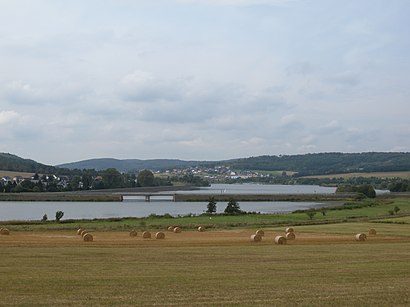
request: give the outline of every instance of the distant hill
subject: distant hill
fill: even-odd
[[[232,169],[245,170],[266,170],[271,171],[284,170],[297,172],[299,176],[308,175],[330,174],[359,172],[379,172],[402,171],[410,171],[410,153],[390,152],[368,152],[366,153],[321,153],[297,155],[265,156],[252,157],[225,161],[225,165],[229,165]]]
[[[234,170],[255,170],[278,171],[290,171],[297,172],[299,176],[312,175],[321,175],[343,173],[362,172],[379,172],[410,171],[410,153],[398,152],[368,152],[366,153],[321,153],[297,155],[261,156],[220,161],[187,161],[175,159],[153,159],[149,160],[129,159],[122,160],[109,158],[93,159],[70,163],[62,164],[55,167],[42,164],[7,153],[0,153],[0,170],[40,173],[64,173],[63,168],[73,170],[94,169],[98,171],[110,168],[115,168],[121,172],[136,171],[145,169],[156,170],[161,170],[177,168],[184,168],[197,166],[210,167],[225,165]]]
[[[58,167],[66,168],[71,169],[94,169],[98,171],[103,170],[110,168],[116,168],[119,172],[137,171],[145,169],[156,170],[160,170],[176,168],[182,168],[187,167],[194,166],[198,164],[198,162],[192,161],[186,161],[174,159],[155,159],[149,160],[129,159],[119,160],[121,159],[103,158],[98,159],[92,159],[58,165]]]
[[[32,160],[28,159],[24,159],[15,155],[8,153],[0,153],[0,170],[8,171],[33,173],[52,174],[57,173],[56,167],[42,164]]]

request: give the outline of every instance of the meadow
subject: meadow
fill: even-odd
[[[372,177],[385,178],[399,178],[406,179],[410,178],[410,171],[399,171],[395,172],[391,171],[393,172],[378,172],[356,173],[343,173],[339,174],[321,175],[320,175],[305,176],[301,178],[346,178],[363,177],[368,178]]]
[[[410,283],[410,225],[408,216],[394,216],[386,219],[377,215],[378,206],[336,211],[339,215],[345,210],[347,215],[363,214],[361,210],[378,217],[358,222],[303,225],[295,226],[296,239],[285,245],[275,245],[273,240],[276,235],[284,234],[285,226],[273,224],[262,227],[266,234],[261,243],[250,242],[250,235],[260,228],[255,215],[251,215],[246,226],[230,226],[229,216],[221,216],[225,223],[217,227],[210,227],[204,232],[198,232],[190,226],[203,223],[195,220],[202,217],[189,217],[184,229],[183,217],[172,219],[153,217],[136,222],[128,221],[80,221],[64,224],[33,225],[6,225],[12,232],[7,236],[0,236],[0,265],[1,305],[14,306],[38,305],[43,306],[95,306],[191,306],[195,305],[216,306],[408,306],[410,302],[408,287]],[[143,239],[140,232],[142,228],[152,231],[164,230],[166,236],[165,240]],[[94,242],[83,242],[76,232],[77,226],[90,227],[94,236]],[[368,237],[364,242],[354,241],[354,235],[359,232],[367,233],[370,228],[377,229],[377,235]],[[177,234],[160,228],[170,224],[182,225],[183,233]],[[407,213],[408,200],[394,200],[395,203],[386,203],[381,207],[400,204],[402,212]],[[138,226],[138,237],[129,237],[129,228]],[[109,223],[119,223],[110,229]],[[304,220],[309,222],[305,213]]]

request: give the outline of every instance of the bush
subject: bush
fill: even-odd
[[[339,186],[336,191],[336,193],[349,192],[361,193],[362,194],[369,198],[374,198],[376,197],[376,193],[374,188],[372,185],[368,184],[363,184],[365,185],[352,186],[354,185],[347,185]],[[363,197],[359,195],[356,197],[359,199]]]

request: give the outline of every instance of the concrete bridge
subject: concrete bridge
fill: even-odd
[[[167,197],[170,198],[166,200],[171,200],[175,202],[176,194],[174,193],[152,193],[142,192],[138,193],[134,192],[125,192],[120,194],[123,196],[131,196],[140,197],[144,198],[146,202],[150,202],[152,197],[153,198],[163,197]]]
[[[339,201],[353,199],[358,195],[354,193],[320,194],[224,194],[197,194],[189,193],[185,194],[181,193],[164,193],[142,192],[121,192],[121,196],[134,196],[144,198],[146,202],[150,202],[152,198],[160,198],[169,197],[165,200],[176,202],[193,202],[197,201],[201,202],[205,202],[212,198],[216,201],[228,201],[232,199],[236,201],[307,201],[311,202],[324,201]]]

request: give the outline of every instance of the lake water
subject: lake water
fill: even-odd
[[[207,202],[174,202],[167,200],[156,199],[150,202],[146,202],[141,199],[130,197],[125,197],[123,202],[0,202],[0,220],[4,221],[11,220],[40,220],[45,213],[50,220],[55,218],[55,212],[60,210],[64,212],[63,219],[83,219],[104,218],[127,217],[143,217],[153,214],[161,215],[168,213],[174,216],[192,214],[201,214],[206,210]],[[232,184],[234,185],[216,184],[208,188],[204,188],[194,191],[182,191],[177,193],[212,193],[243,194],[247,193],[264,194],[294,194],[335,193],[335,188],[299,185],[288,186],[282,185]],[[264,213],[277,213],[290,212],[301,209],[306,209],[323,205],[318,203],[308,202],[239,202],[240,208],[245,211],[252,211]],[[217,212],[222,213],[228,203],[221,202],[217,202]]]

